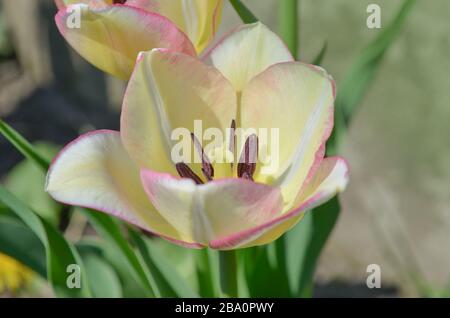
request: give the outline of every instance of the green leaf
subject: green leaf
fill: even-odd
[[[311,296],[314,272],[316,267],[319,256],[338,218],[340,208],[338,198],[335,197],[326,203],[306,213],[303,219],[299,224],[286,234],[286,247],[287,271],[293,296],[300,297],[304,297]]]
[[[117,221],[114,219],[103,213],[85,209],[79,210],[86,215],[94,229],[111,244],[126,262],[132,275],[144,288],[147,292],[147,296],[159,296],[152,278],[147,270],[145,270],[140,261],[124,236]]]
[[[99,298],[118,298],[122,297],[122,290],[120,281],[117,274],[111,265],[107,262],[98,256],[93,253],[87,253],[82,255],[86,270],[89,280],[89,284],[91,288],[93,296]]]
[[[5,182],[5,187],[17,197],[21,200],[27,203],[30,208],[53,225],[57,226],[59,222],[59,215],[62,209],[62,205],[53,200],[44,190],[45,184],[45,172],[29,160],[24,160],[18,164],[9,172]],[[42,144],[36,144],[34,147],[38,152],[50,157],[56,154],[58,150],[54,145],[46,144],[40,143]]]
[[[212,297],[220,297],[220,292],[218,267],[218,252],[208,248],[207,248],[195,251],[196,271],[197,280],[200,296],[209,298]]]
[[[0,252],[9,256],[17,260],[44,278],[47,277],[46,270],[45,249],[38,237],[27,227],[22,224],[19,220],[6,216],[0,216]]]
[[[245,275],[247,282],[248,292],[250,297],[291,297],[291,292],[289,288],[289,283],[286,271],[285,261],[279,255],[283,253],[284,243],[284,238],[282,237],[275,242],[268,245],[246,249],[241,251],[245,268]]]
[[[129,263],[124,258],[120,251],[112,244],[108,241],[103,240],[102,238],[96,235],[87,235],[77,242],[76,246],[82,257],[88,254],[94,254],[106,262],[113,268],[119,279],[121,286],[122,297],[128,298],[132,298],[149,296],[148,291],[143,288],[141,283],[136,280],[131,272]]]
[[[199,297],[198,295],[180,275],[152,240],[145,239],[139,234],[137,232],[130,228],[129,233],[136,245],[142,258],[151,272],[154,278],[159,291],[163,297],[177,297],[186,298]]]
[[[229,250],[225,251],[219,251],[219,258],[220,278],[220,282],[222,293],[224,296],[234,298],[238,297],[238,265],[237,252],[234,250]]]
[[[60,297],[87,297],[91,295],[87,285],[85,273],[82,261],[73,245],[69,242],[56,230],[46,221],[42,219],[38,216],[29,208],[4,188],[0,186],[0,201],[8,207],[28,226],[40,240],[45,248],[47,259],[47,273],[48,279],[51,284],[56,295]],[[72,264],[77,264],[81,269],[81,288],[68,288],[66,282],[69,275],[66,271],[68,266]]]
[[[339,87],[339,91],[336,102],[336,108],[342,108],[345,124],[349,124],[351,117],[367,91],[379,67],[386,52],[391,46],[399,34],[416,0],[405,0],[396,16],[392,22],[384,28],[376,38],[364,48],[360,55]]]
[[[239,0],[230,0],[230,2],[233,7],[243,22],[247,24],[254,23],[258,21],[258,20],[254,14]]]
[[[6,216],[10,214],[10,210],[0,202],[0,216]]]
[[[107,250],[109,245],[101,241],[97,236],[91,238],[85,237],[76,244],[76,246],[83,260],[85,265],[89,283],[94,297],[99,298],[120,298],[124,296],[121,282],[118,273],[108,257]]]
[[[285,42],[295,59],[297,59],[298,49],[298,0],[284,0],[279,2],[278,7],[279,8],[278,15],[279,32],[281,37]]]
[[[327,48],[329,43],[325,42],[321,49],[319,53],[313,61],[312,64],[317,65],[321,65],[323,61],[326,54]]]
[[[27,158],[44,170],[47,171],[50,163],[50,160],[35,150],[35,149],[30,143],[11,127],[2,120],[0,118],[0,133],[20,152]]]

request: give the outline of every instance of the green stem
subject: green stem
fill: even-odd
[[[248,24],[257,22],[258,20],[254,14],[239,0],[230,0],[230,3],[233,7],[244,23]]]
[[[282,38],[283,38],[294,57],[297,59],[298,47],[298,0],[283,0],[279,2],[279,17],[278,15],[279,23],[279,31]]]
[[[220,281],[221,288],[223,296],[235,298],[238,297],[238,287],[237,264],[237,256],[235,250],[228,251],[220,251],[219,254]]]

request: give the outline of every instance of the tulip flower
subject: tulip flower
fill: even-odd
[[[62,35],[68,42],[81,56],[100,69],[122,79],[128,80],[133,69],[138,53],[156,48],[165,48],[194,56],[205,48],[215,34],[221,16],[222,0],[127,0],[55,0],[59,10],[55,18],[56,23]]]
[[[53,162],[48,172],[46,189],[54,199],[68,204],[88,207],[113,215],[152,233],[184,246],[196,248],[209,247],[223,250],[248,247],[270,243],[294,226],[307,211],[328,200],[346,187],[348,169],[345,160],[339,157],[324,158],[325,144],[332,130],[335,91],[333,79],[321,68],[295,61],[282,41],[261,23],[243,26],[227,36],[206,54],[203,61],[181,52],[158,49],[141,53],[128,85],[122,109],[120,132],[103,130],[91,132],[80,137],[64,148]],[[278,168],[268,174],[262,172],[265,163],[249,160],[248,149],[258,147],[258,136],[248,135],[242,148],[230,147],[228,151],[241,158],[233,167],[226,163],[214,163],[207,151],[201,151],[201,163],[173,162],[171,153],[174,143],[170,133],[177,127],[184,127],[193,133],[195,120],[202,120],[204,128],[217,128],[224,132],[244,128],[279,128],[279,141],[276,146],[271,140],[265,144],[265,148],[277,147],[279,160]],[[194,147],[201,150],[200,137],[192,134]]]

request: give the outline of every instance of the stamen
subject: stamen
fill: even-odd
[[[256,169],[256,165],[258,152],[258,138],[255,134],[251,134],[247,139],[245,143],[243,152],[239,161],[237,171],[238,177],[253,180],[253,175]]]
[[[233,160],[231,163],[231,169],[233,169],[234,161],[235,148],[235,144],[236,136],[235,137],[236,123],[234,119],[233,119],[231,123],[229,141],[229,149],[230,151],[233,155]]]
[[[241,178],[246,179],[252,181],[254,181],[252,175],[251,175],[247,172],[243,172],[242,176],[241,177]]]
[[[214,174],[214,169],[209,159],[205,153],[199,141],[196,137],[194,133],[191,133],[191,137],[194,144],[201,157],[202,161],[202,171],[206,179],[209,181],[213,180]]]
[[[197,184],[203,184],[203,182],[189,167],[189,166],[184,163],[177,163],[176,165],[176,169],[181,178],[187,178],[191,179]]]
[[[113,4],[126,4],[124,3],[128,0],[113,0]]]

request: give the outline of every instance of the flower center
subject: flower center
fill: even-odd
[[[113,4],[126,4],[124,3],[128,0],[113,0]]]
[[[255,134],[251,134],[246,140],[237,167],[237,177],[253,181],[253,176],[255,172],[258,153],[258,138]],[[209,158],[194,133],[191,133],[191,138],[195,148],[201,158],[201,171],[207,182],[214,180],[214,168]],[[184,162],[180,162],[175,164],[179,177],[192,179],[197,184],[204,184],[203,180]],[[230,127],[229,146],[229,152],[234,159],[236,151],[236,123],[233,119]],[[234,160],[231,160],[231,170],[233,170]]]

